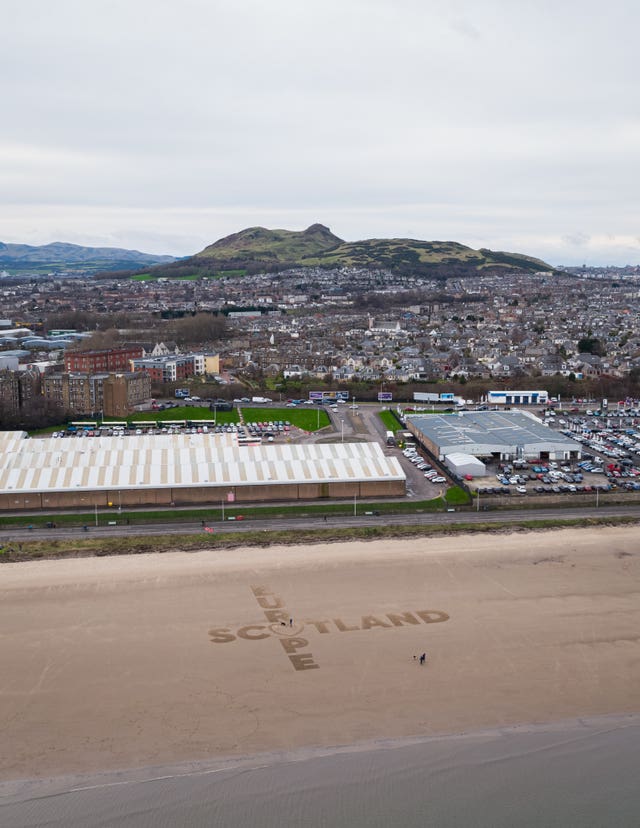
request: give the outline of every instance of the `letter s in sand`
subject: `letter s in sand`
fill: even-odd
[[[212,643],[224,643],[236,640],[235,639],[235,635],[231,634],[228,628],[215,628],[208,631]]]

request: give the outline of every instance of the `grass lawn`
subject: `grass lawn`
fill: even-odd
[[[102,420],[102,424],[119,423],[153,422],[160,423],[203,420],[212,421],[221,424],[237,424],[240,420],[238,410],[213,412],[206,406],[180,406],[160,411],[142,411],[131,413],[125,418],[106,417]],[[293,425],[305,431],[315,431],[330,424],[329,417],[324,410],[277,408],[259,408],[243,407],[243,414],[245,422],[280,420],[288,421]],[[65,428],[67,424],[63,423],[32,432],[32,436],[42,436]],[[87,416],[84,420],[88,422],[96,422]],[[75,422],[82,422],[83,418],[79,417]]]
[[[277,420],[288,421],[293,425],[303,430],[311,432],[325,427],[331,423],[326,411],[319,409],[310,409],[305,407],[289,408],[252,408],[243,406],[243,415],[245,422],[260,422]]]
[[[470,497],[460,486],[453,486],[448,488],[445,497],[447,504],[452,506],[459,505],[468,505],[471,501]]]
[[[390,410],[379,412],[379,416],[385,426],[387,430],[395,432],[403,429],[402,425],[396,417]]]

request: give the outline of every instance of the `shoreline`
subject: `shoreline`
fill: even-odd
[[[634,688],[640,684],[640,557],[635,526],[516,533],[220,550],[42,561],[8,564],[0,569],[0,656],[7,668],[0,684],[5,749],[0,748],[0,780],[64,778],[77,772],[135,774],[135,769],[200,766],[216,757],[277,757],[431,738],[615,716],[625,720],[639,712]],[[411,657],[424,651],[430,656],[424,669]]]
[[[407,747],[474,744],[479,745],[497,742],[513,736],[530,735],[559,738],[564,742],[567,738],[578,739],[640,726],[640,712],[565,719],[534,723],[523,723],[491,728],[399,738],[376,738],[358,743],[321,746],[310,745],[287,751],[272,750],[246,755],[219,756],[201,760],[140,767],[114,769],[47,777],[38,777],[0,781],[0,802],[19,802],[31,799],[105,788],[143,784],[151,782],[221,774],[232,771],[254,770],[278,765],[285,766],[330,757],[399,750]]]

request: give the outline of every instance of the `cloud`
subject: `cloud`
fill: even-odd
[[[575,247],[585,247],[590,243],[591,239],[590,235],[578,232],[573,234],[566,234],[561,237],[562,242],[568,246]]]
[[[430,229],[462,242],[480,226],[483,245],[496,248],[522,237],[533,245],[522,252],[542,255],[549,237],[560,252],[576,248],[569,240],[577,226],[589,238],[628,237],[638,209],[635,182],[640,176],[640,124],[628,102],[635,100],[638,78],[634,38],[640,11],[619,0],[604,7],[592,1],[511,5],[500,0],[352,0],[348,3],[326,0],[224,3],[219,0],[139,0],[131,4],[120,0],[60,0],[52,5],[30,0],[6,0],[0,73],[3,114],[0,159],[5,216],[17,205],[23,224],[11,220],[12,240],[23,240],[37,225],[48,240],[72,225],[71,216],[95,216],[94,226],[83,220],[84,233],[136,241],[165,233],[177,252],[204,232],[198,216],[217,216],[204,243],[216,239],[216,226],[238,230],[260,217],[278,216],[299,226],[307,217],[335,225],[344,220],[351,236],[430,234]],[[611,247],[604,244],[594,256],[611,255]],[[142,221],[146,231],[127,222]]]

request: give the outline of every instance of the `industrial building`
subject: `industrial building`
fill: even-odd
[[[488,392],[486,403],[492,405],[526,405],[530,406],[541,405],[547,405],[549,401],[548,392],[545,390],[496,390]]]
[[[467,475],[474,477],[485,477],[487,473],[485,464],[477,458],[472,455],[460,452],[447,454],[444,459],[445,466],[455,475],[459,477],[464,477]]]
[[[385,456],[378,443],[292,444],[267,444],[239,445],[236,434],[173,434],[29,439],[24,432],[0,432],[0,508],[6,510],[68,508],[98,508],[146,505],[216,504],[232,499],[235,503],[396,496],[405,495],[405,476],[396,458]]]
[[[450,414],[434,415],[407,415],[407,426],[417,439],[434,457],[443,460],[450,455],[462,453],[478,458],[492,458],[497,460],[533,459],[564,460],[575,459],[581,457],[581,448],[577,442],[551,429],[531,413],[523,411],[465,411]]]

